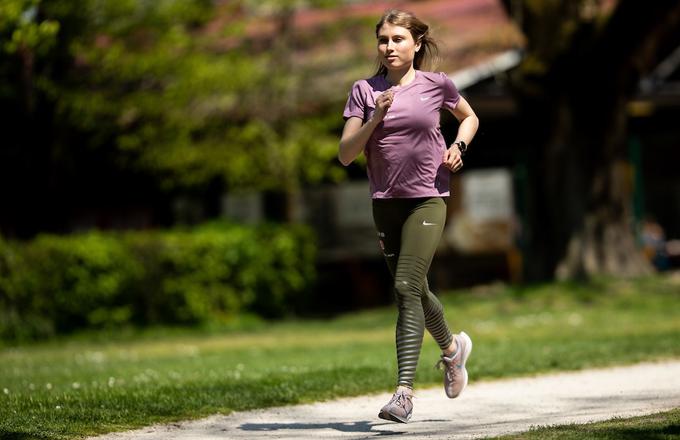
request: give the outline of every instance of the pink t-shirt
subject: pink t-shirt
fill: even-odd
[[[442,163],[446,143],[440,129],[440,109],[454,109],[459,102],[460,96],[454,84],[445,74],[415,70],[416,76],[412,82],[402,87],[393,87],[394,99],[383,120],[374,130],[365,147],[371,193],[373,199],[449,196],[449,171]],[[343,114],[343,118],[358,117],[365,123],[375,111],[377,97],[391,86],[382,75],[354,82]]]

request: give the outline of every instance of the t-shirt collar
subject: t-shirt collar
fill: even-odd
[[[395,91],[402,91],[409,88],[415,84],[418,80],[420,76],[420,72],[417,68],[415,71],[415,75],[412,81],[406,85],[404,86],[395,86],[391,85],[389,81],[386,79],[386,75],[381,75],[381,77],[387,87],[387,89],[392,89]]]

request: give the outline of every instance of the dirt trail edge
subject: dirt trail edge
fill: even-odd
[[[388,435],[404,435],[416,439],[473,439],[524,431],[536,426],[580,423],[648,414],[680,407],[680,360],[637,365],[544,375],[535,377],[479,382],[472,382],[458,399],[447,400],[442,388],[418,390],[416,394],[413,417],[409,424],[395,424],[377,418],[378,409],[390,398],[388,394],[370,395],[309,404],[233,413],[227,416],[217,415],[203,419],[168,425],[156,425],[133,431],[111,434],[91,438],[99,440],[163,440],[288,439],[295,440],[336,438],[341,439],[368,439]]]

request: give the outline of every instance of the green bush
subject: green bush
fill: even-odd
[[[256,227],[219,223],[215,223],[194,229],[119,233],[93,232],[67,236],[43,235],[28,243],[11,243],[0,240],[0,338],[10,340],[44,337],[77,329],[159,324],[195,324],[226,320],[241,312],[255,313],[266,318],[280,317],[297,310],[304,302],[314,281],[315,244],[310,231],[302,226],[261,225]]]
[[[124,295],[134,282],[136,265],[129,257],[129,253],[115,236],[94,232],[70,237],[63,237],[52,235],[42,235],[26,245],[22,251],[22,265],[17,275],[18,294],[29,295],[26,299],[36,305],[36,311],[52,323],[56,332],[68,331],[73,328],[86,327],[100,327],[129,321],[132,312]]]

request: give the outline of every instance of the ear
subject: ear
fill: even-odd
[[[418,40],[418,41],[415,46],[415,52],[418,52],[420,50],[421,46],[421,40]]]

